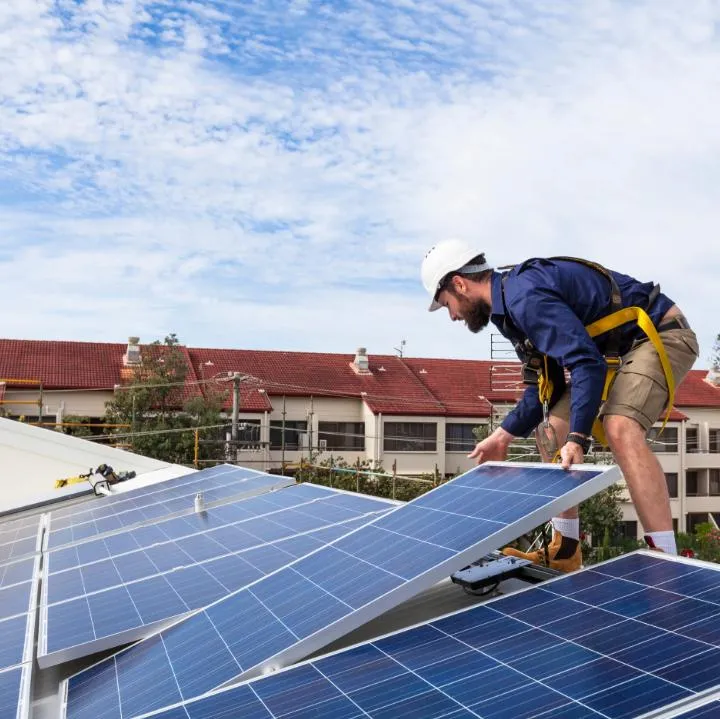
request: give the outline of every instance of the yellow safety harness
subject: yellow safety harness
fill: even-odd
[[[620,292],[614,279],[608,270],[599,264],[584,259],[561,256],[549,259],[578,262],[599,272],[609,279],[611,286],[611,303],[614,309],[610,314],[584,326],[591,338],[615,331],[622,326],[630,322],[635,322],[652,344],[658,354],[667,385],[668,395],[668,405],[658,437],[665,428],[674,403],[675,385],[673,373],[665,348],[654,324],[645,309],[635,306],[617,309],[620,304]],[[539,353],[526,341],[525,348],[529,350],[529,365],[537,374],[538,391],[539,399],[543,407],[544,427],[549,427],[549,406],[554,387],[548,368],[548,357]],[[616,375],[622,363],[615,346],[603,356],[607,364],[607,369],[601,401],[606,401]],[[601,444],[607,446],[603,425],[599,418],[595,418],[591,434]],[[557,460],[560,452],[556,452],[553,461]]]

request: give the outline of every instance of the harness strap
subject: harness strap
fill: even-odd
[[[668,394],[668,405],[658,437],[662,432],[667,424],[674,403],[675,387],[674,375],[665,349],[661,339],[650,317],[641,307],[628,307],[604,317],[586,326],[586,330],[592,338],[612,330],[628,322],[635,321],[648,338],[658,354],[665,378]],[[619,359],[616,365],[609,364],[602,398],[604,402],[607,398],[610,388],[620,366]],[[593,426],[592,433],[601,444],[608,445],[602,423],[599,419],[596,419]]]

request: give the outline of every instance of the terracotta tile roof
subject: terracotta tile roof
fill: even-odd
[[[483,361],[404,358],[403,361],[413,373],[416,378],[444,405],[449,416],[489,417],[492,410],[491,401],[498,401],[498,397],[490,391],[492,362]],[[509,401],[507,394],[502,401]]]
[[[46,389],[78,389],[82,388],[97,389],[101,388],[110,389],[120,382],[120,371],[123,365],[123,355],[126,350],[126,344],[55,341],[15,340],[3,339],[0,343],[0,378],[25,379],[41,380]],[[13,387],[12,382],[8,382],[8,387]]]
[[[685,421],[689,419],[689,417],[683,413],[679,411],[675,406],[671,411],[669,418],[669,421]],[[664,413],[660,419],[664,419]]]
[[[695,407],[720,408],[720,387],[705,380],[708,374],[707,370],[691,370],[676,391],[675,405],[678,407]]]
[[[345,397],[362,398],[373,412],[414,415],[446,414],[443,406],[398,357],[389,355],[370,355],[370,374],[358,374],[351,368],[355,354],[344,354],[191,348],[189,352],[195,368],[202,368],[205,377],[237,371],[254,378],[247,383],[266,390],[269,396],[288,396]]]
[[[230,384],[208,383],[211,378],[226,376],[228,372],[238,371],[250,377],[241,385],[241,412],[262,412],[272,410],[272,397],[289,396],[361,397],[373,412],[395,415],[489,416],[491,404],[513,402],[523,391],[518,363],[513,361],[459,360],[420,358],[399,358],[393,355],[369,355],[370,374],[357,374],[352,367],[354,355],[348,354],[188,348],[180,346],[188,367],[187,382],[177,403],[226,386]],[[40,379],[46,389],[110,389],[123,381],[125,344],[0,339],[0,378]],[[706,370],[693,370],[677,390],[676,407],[720,407],[720,388],[705,381]],[[144,345],[141,352],[165,350]],[[673,418],[679,421],[685,416],[676,409]],[[231,407],[231,396],[228,391],[225,407]]]

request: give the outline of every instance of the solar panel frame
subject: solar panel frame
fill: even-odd
[[[243,555],[303,538],[336,527],[341,528],[347,524],[356,525],[358,521],[366,522],[402,503],[387,498],[372,497],[337,489],[332,489],[309,483],[300,486],[312,487],[326,493],[325,497],[309,499],[301,504],[278,508],[269,514],[243,520],[247,522],[282,513],[283,509],[292,511],[310,505],[326,505],[339,495],[348,497],[362,506],[362,513],[358,507],[359,515],[334,522],[321,523],[316,527],[269,541],[261,541],[250,547],[155,574],[136,581],[123,583],[107,590],[83,594],[73,599],[48,604],[49,581],[46,572],[43,577],[37,657],[38,665],[44,668],[132,642],[164,629],[196,611],[198,607],[189,608],[155,621],[132,625],[120,632],[98,636],[94,613],[89,603],[91,598],[109,599],[108,592],[148,583],[158,578],[174,579],[185,570],[190,570],[232,557],[244,559]],[[90,623],[94,638],[80,644],[49,650],[49,610],[60,605],[70,608],[83,606],[83,602],[88,604]],[[299,557],[288,554],[286,565]],[[268,573],[256,567],[258,573],[265,577]],[[45,563],[43,572],[47,571],[48,562]],[[348,509],[341,504],[337,509]],[[138,614],[142,614],[139,608],[135,607]],[[370,509],[373,504],[378,509]],[[231,594],[229,589],[224,595]]]
[[[242,667],[235,657],[239,670],[224,679],[214,686],[205,687],[202,691],[207,691],[265,674],[293,664],[314,653],[335,640],[446,577],[459,568],[542,524],[557,513],[581,502],[621,479],[617,466],[573,466],[572,471],[590,475],[589,479],[557,495],[533,494],[550,500],[499,529],[435,564],[413,578],[380,594],[359,607],[338,616],[338,611],[325,625],[277,651],[254,664]],[[192,621],[196,617],[201,622],[221,604],[250,590],[254,591],[262,583],[276,582],[280,573],[288,571],[328,549],[324,547],[304,557],[195,613],[170,626],[165,632],[172,632],[174,627]],[[490,462],[455,479],[459,481],[471,473],[492,474],[492,467],[510,470],[527,468],[544,472],[557,472],[557,480],[548,481],[548,488],[555,483],[562,484],[578,477],[564,472],[560,467],[533,463],[514,463]],[[415,503],[411,502],[335,541],[343,542],[406,509]],[[441,492],[451,485],[452,481],[425,494],[415,502],[428,502],[434,493]],[[282,589],[299,601],[300,597],[289,587]],[[162,642],[164,634],[158,634]],[[506,488],[505,493],[514,491]]]
[[[49,512],[46,531],[42,549],[46,552],[91,541],[100,537],[123,532],[132,528],[155,523],[170,518],[194,513],[194,495],[201,490],[205,493],[205,508],[211,508],[243,498],[248,498],[295,484],[294,478],[278,476],[231,465],[220,465],[225,471],[209,475],[204,473],[211,470],[203,470],[142,488],[107,497],[89,503],[87,509],[68,514],[66,509],[59,518],[57,511]],[[132,506],[133,501],[137,499],[136,493],[143,492],[140,497],[157,495],[163,492],[170,493],[177,490],[183,491],[180,495],[166,497],[164,501],[158,501]],[[215,478],[246,474],[246,477],[225,483],[219,487],[207,487],[204,483]],[[225,487],[229,488],[237,485],[237,491],[213,499],[211,494]],[[178,503],[182,500],[184,505],[182,509],[161,509],[167,502]],[[121,524],[102,530],[98,527],[98,522],[110,523],[114,521]],[[143,511],[154,508],[161,512],[153,516],[141,516]],[[119,512],[108,511],[122,501],[124,508]],[[157,486],[168,485],[163,490],[145,491]],[[253,480],[266,480],[257,486],[249,484]],[[111,504],[101,504],[106,500],[117,500]],[[66,521],[67,516],[74,517],[75,521]],[[133,520],[125,524],[121,521]],[[73,536],[66,538],[68,532]]]
[[[555,664],[537,681],[535,674],[544,665],[536,646],[530,645],[525,656],[528,669],[525,675],[530,685],[520,684],[501,686],[507,677],[486,674],[496,672],[492,664],[505,666],[522,675],[515,659],[505,658],[510,664],[506,665],[496,647],[507,641],[500,632],[496,641],[486,633],[487,642],[474,646],[470,641],[467,654],[456,655],[466,667],[466,672],[455,679],[455,674],[435,683],[428,678],[428,670],[443,664],[443,648],[430,646],[443,640],[433,637],[424,643],[402,641],[410,633],[457,620],[456,635],[449,631],[446,637],[456,639],[473,627],[470,617],[508,599],[522,604],[525,595],[567,579],[566,575],[488,601],[481,605],[460,610],[286,667],[270,675],[231,685],[141,714],[123,712],[122,719],[178,719],[241,716],[251,719],[278,719],[289,716],[319,719],[352,718],[392,719],[397,716],[422,716],[428,719],[464,719],[472,717],[503,718],[520,716],[518,704],[536,699],[529,690],[536,683],[547,690],[545,695],[546,707],[533,705],[529,712],[539,719],[576,719],[582,709],[582,719],[607,719],[613,717],[644,719],[714,719],[720,715],[720,674],[713,686],[666,703],[641,714],[595,709],[585,704],[585,694],[573,699],[574,687],[560,691],[540,682],[553,678],[558,668]],[[416,691],[403,706],[402,687],[392,688],[392,683],[399,675],[388,674],[387,667],[396,662],[412,675],[426,683],[428,690],[438,690],[464,681],[476,684],[475,695],[468,703],[434,707],[430,691]],[[707,568],[720,574],[720,567],[709,563],[642,550],[632,553],[661,561],[679,562],[695,568]],[[587,696],[595,702],[598,696],[627,693],[636,678],[614,681],[608,673],[608,688],[590,692]],[[360,663],[342,660],[364,648],[378,649],[388,658]],[[379,685],[390,695],[396,692],[395,703],[373,707],[370,702]],[[559,649],[569,642],[582,652],[585,645],[556,635],[555,647]],[[627,557],[623,555],[582,571],[601,570]],[[659,675],[632,665],[625,665],[633,672],[648,676],[647,689],[651,679]],[[67,681],[61,688],[62,716],[67,717]],[[486,656],[488,666],[476,666],[467,660],[470,655]],[[586,664],[568,664],[571,670],[597,664],[604,656],[600,655]],[[364,686],[369,690],[360,705],[354,701]],[[498,611],[497,622],[518,616]],[[545,634],[542,626],[530,625],[527,630]],[[340,658],[335,672],[329,672],[327,667]],[[208,706],[214,699],[221,699],[214,711]],[[602,581],[613,582],[613,574],[607,574]],[[604,657],[614,661],[618,651]],[[525,602],[530,607],[543,606],[534,602]],[[186,712],[185,707],[196,707],[198,711]],[[458,702],[454,692],[445,695]],[[279,689],[267,689],[273,681]],[[565,703],[552,705],[553,698]],[[386,646],[394,641],[394,652]],[[493,694],[488,693],[486,687],[492,687]],[[294,704],[278,704],[287,700]],[[483,701],[487,708],[478,707]],[[560,592],[555,598],[566,596]]]

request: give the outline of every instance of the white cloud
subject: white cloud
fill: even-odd
[[[116,340],[135,333],[152,340],[174,330],[187,343],[205,345],[348,351],[365,344],[371,352],[389,352],[404,337],[411,355],[488,356],[488,341],[425,311],[417,270],[422,253],[437,237],[453,233],[475,238],[497,265],[553,253],[588,255],[622,271],[660,282],[696,325],[705,357],[719,328],[712,307],[720,261],[715,233],[719,223],[720,55],[715,29],[720,13],[717,1],[680,6],[670,0],[578,4],[401,0],[391,3],[356,2],[344,10],[310,2],[242,3],[231,0],[167,2],[4,0],[0,13],[0,302],[23,310],[5,323],[5,336]]]

